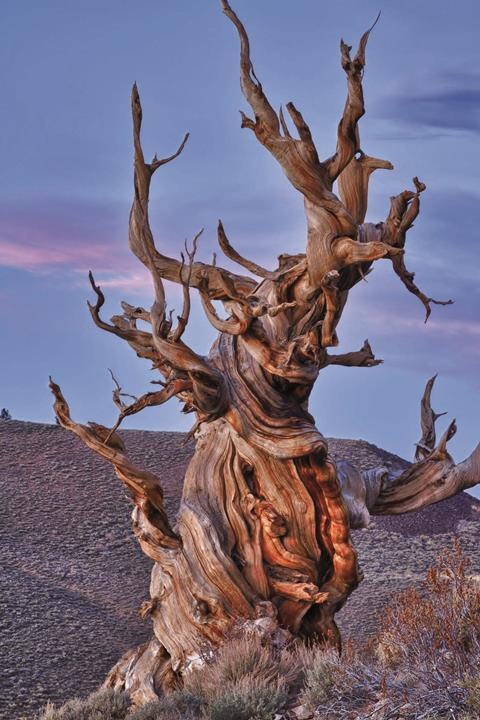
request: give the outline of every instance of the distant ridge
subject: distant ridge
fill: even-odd
[[[141,620],[136,611],[148,594],[150,561],[140,552],[130,530],[130,508],[124,492],[111,467],[84,448],[76,438],[58,426],[12,420],[0,422],[0,501],[3,511],[1,527],[0,628],[4,656],[0,692],[3,702],[0,718],[11,720],[34,712],[49,699],[57,703],[94,689],[122,653],[150,636],[149,622]],[[338,616],[343,633],[360,640],[375,630],[375,616],[391,593],[419,579],[438,553],[457,533],[473,563],[472,572],[480,574],[480,501],[462,492],[454,498],[409,515],[374,519],[372,529],[353,532],[365,580]],[[184,433],[129,430],[120,432],[132,460],[157,472],[162,477],[168,511],[172,516],[178,509],[184,472],[195,446]],[[335,459],[347,459],[364,469],[384,464],[407,467],[408,462],[365,441],[328,438],[330,452]],[[385,577],[383,567],[395,568]]]

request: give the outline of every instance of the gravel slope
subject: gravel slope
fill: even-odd
[[[85,449],[78,440],[57,426],[15,421],[0,422],[0,506],[3,510],[1,523],[0,630],[1,639],[0,718],[12,720],[31,713],[50,700],[57,702],[92,691],[124,651],[149,636],[149,624],[138,616],[137,609],[148,594],[150,561],[141,553],[130,532],[130,505],[110,466]],[[362,639],[375,629],[375,615],[392,592],[420,578],[442,547],[451,544],[453,534],[458,534],[473,562],[473,572],[480,574],[480,557],[477,549],[480,538],[480,502],[464,494],[417,513],[389,518],[376,518],[370,530],[353,532],[365,579],[338,617],[343,634]],[[132,459],[153,470],[161,468],[168,513],[174,514],[178,507],[184,470],[194,447],[182,433],[165,433],[130,430],[121,433]],[[408,463],[364,441],[329,439],[330,450],[335,459],[346,458],[365,469],[387,463]]]

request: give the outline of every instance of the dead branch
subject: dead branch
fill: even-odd
[[[141,411],[147,407],[155,407],[163,404],[173,397],[192,391],[192,384],[188,379],[174,377],[159,391],[146,393],[138,398],[122,391],[121,387],[111,370],[110,371],[115,387],[112,394],[114,403],[120,410],[117,420],[104,440],[105,445],[111,444],[111,439],[125,418]],[[134,403],[127,404],[120,398],[128,397],[134,400]]]
[[[359,225],[364,222],[368,205],[368,198],[369,180],[374,171],[378,169],[393,169],[393,165],[388,161],[366,155],[363,151],[359,150],[358,152],[351,160],[338,177],[338,187],[341,200],[350,213],[355,222]]]
[[[222,0],[223,11],[236,27],[240,40],[240,61],[241,89],[255,116],[255,120],[248,119],[242,112],[242,126],[252,129],[260,143],[266,147],[279,163],[293,186],[304,195],[308,229],[307,242],[308,273],[313,287],[318,288],[324,277],[332,270],[338,271],[351,265],[373,261],[389,255],[389,248],[380,240],[364,243],[356,242],[357,226],[352,215],[332,191],[333,182],[349,163],[359,149],[356,125],[364,111],[361,85],[367,40],[371,29],[362,36],[357,53],[352,61],[349,54],[350,48],[341,41],[342,64],[347,74],[348,92],[344,115],[339,126],[337,153],[322,164],[319,158],[309,127],[292,102],[286,106],[300,139],[293,138],[289,133],[282,110],[280,120],[268,100],[258,79],[254,72],[250,56],[250,48],[246,30],[227,0]]]
[[[129,245],[131,250],[146,267],[151,271],[152,264],[163,279],[182,284],[181,262],[175,259],[159,253],[155,246],[148,218],[148,201],[151,179],[155,171],[161,166],[171,161],[180,155],[188,139],[188,132],[175,154],[161,160],[155,156],[151,163],[145,163],[140,137],[142,118],[142,109],[137,86],[133,84],[131,100],[135,157],[135,170],[134,177],[135,193],[129,221]],[[210,292],[218,291],[217,281],[220,276],[226,276],[241,291],[249,291],[254,288],[255,282],[248,278],[236,275],[223,269],[197,262],[192,265],[189,283],[191,287],[196,287],[207,279]]]
[[[427,382],[421,402],[421,425],[422,435],[420,440],[416,445],[415,459],[417,463],[431,454],[435,446],[436,440],[435,426],[436,420],[447,413],[436,413],[431,406],[431,394],[437,375],[435,375]]]
[[[221,220],[219,220],[218,225],[218,233],[217,231],[218,242],[224,254],[230,259],[256,275],[263,278],[276,279],[277,273],[270,271],[251,261],[246,259],[235,250],[230,243],[227,237]]]
[[[197,249],[198,240],[203,232],[203,227],[195,236],[192,243],[192,250],[189,251],[185,240],[185,250],[189,260],[186,279],[183,278],[183,274],[185,263],[183,253],[182,256],[182,262],[180,272],[180,277],[183,287],[183,307],[181,315],[177,317],[178,323],[176,330],[172,334],[172,341],[177,342],[180,340],[185,330],[188,323],[191,308],[190,293],[190,285],[194,260]]]
[[[334,329],[339,309],[339,297],[337,284],[339,277],[339,273],[333,269],[325,275],[321,282],[321,286],[325,300],[325,312],[322,324],[321,336],[322,340],[322,347],[334,346],[338,345],[338,339]]]
[[[340,43],[341,57],[341,64],[347,76],[347,85],[348,89],[347,98],[343,114],[338,127],[337,136],[337,146],[335,154],[324,163],[332,183],[340,175],[360,149],[357,127],[358,122],[365,112],[362,85],[363,72],[365,64],[365,52],[369,36],[379,19],[380,12],[372,25],[363,35],[360,41],[357,51],[352,61],[350,54],[351,47],[346,44],[342,39]]]
[[[78,436],[86,446],[102,457],[111,462],[117,475],[131,493],[134,502],[138,509],[144,516],[147,522],[150,534],[142,539],[147,542],[158,555],[159,549],[170,549],[174,550],[180,548],[180,540],[171,528],[164,508],[163,493],[159,479],[154,475],[133,465],[121,451],[106,444],[102,439],[97,437],[94,428],[84,426],[74,422],[71,418],[69,408],[59,386],[50,377],[49,386],[55,398],[54,409],[60,424]]]
[[[338,355],[327,355],[327,365],[339,365],[349,367],[372,367],[383,363],[383,359],[376,359],[367,338],[360,350]]]
[[[412,226],[420,210],[420,193],[426,189],[426,185],[414,177],[413,182],[416,188],[415,192],[407,190],[391,198],[391,206],[389,214],[381,232],[382,240],[389,245],[403,249],[406,241],[406,233]],[[399,254],[391,256],[393,269],[407,289],[421,301],[426,310],[425,323],[431,314],[430,304],[448,305],[453,303],[453,300],[441,301],[427,296],[414,284],[414,274],[408,271],[405,265],[403,254]]]
[[[370,515],[387,515],[411,512],[451,497],[478,484],[480,476],[480,442],[470,456],[457,465],[447,450],[447,443],[455,435],[457,428],[455,419],[451,422],[435,446],[435,421],[440,415],[431,410],[430,397],[436,375],[428,381],[422,398],[421,412],[422,439],[419,445],[420,451],[416,456],[416,461],[404,471],[381,468],[360,472],[347,463],[342,464],[340,479],[351,518],[355,518],[353,527],[367,527]]]

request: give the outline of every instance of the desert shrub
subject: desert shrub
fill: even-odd
[[[253,633],[246,633],[245,635],[233,638],[219,649],[214,658],[206,658],[203,666],[193,670],[184,677],[185,690],[202,699],[205,704],[204,714],[211,720],[269,720],[284,707],[287,697],[287,685],[297,679],[299,675],[295,653],[277,649]]]
[[[219,691],[211,700],[207,708],[206,713],[209,720],[270,720],[284,708],[287,698],[287,693],[282,684],[268,684],[262,681],[256,681],[247,676],[237,683],[229,685]]]
[[[61,707],[57,708],[50,704],[46,707],[39,717],[39,720],[124,720],[130,707],[130,701],[127,695],[123,693],[117,693],[109,689],[105,689],[94,693],[84,699],[76,698],[69,701]]]
[[[335,686],[339,668],[339,657],[335,652],[325,653],[320,650],[308,657],[308,664],[305,671],[304,689],[301,698],[303,703],[309,710],[314,710],[329,699]]]
[[[465,675],[463,682],[463,686],[466,691],[466,705],[468,709],[475,712],[480,718],[480,673],[473,675]]]
[[[389,603],[384,612],[379,635],[379,656],[388,665],[394,666],[400,663],[418,663],[438,666],[439,661],[451,673],[463,675],[470,669],[473,656],[480,657],[480,585],[467,574],[470,562],[463,554],[460,544],[457,540],[452,550],[443,550],[435,565],[428,570],[426,580],[419,589],[411,588],[399,594]]]
[[[339,718],[347,718],[353,711],[360,713],[362,709],[370,709],[372,705],[381,699],[384,680],[381,669],[369,658],[361,659],[360,655],[352,651],[339,658],[337,651],[319,649],[310,656],[310,664],[306,667],[304,687],[300,695],[300,702],[310,710],[315,712],[318,717]],[[355,714],[356,718],[360,718],[361,714]]]
[[[153,701],[133,710],[128,716],[127,720],[194,720],[199,717],[203,704],[202,700],[193,694],[186,691],[177,691],[157,701]]]
[[[453,548],[445,550],[441,553],[435,565],[428,570],[426,580],[419,589],[411,588],[398,594],[385,609],[380,629],[377,654],[380,662],[397,683],[394,692],[398,697],[407,691],[419,714],[429,712],[436,717],[450,717],[451,709],[460,717],[463,710],[467,718],[469,712],[480,713],[480,585],[468,575],[470,563],[463,553],[459,542],[455,541]]]
[[[377,639],[368,647],[356,649],[347,645],[341,657],[335,651],[316,646],[307,647],[299,642],[282,649],[255,634],[246,633],[227,642],[212,656],[205,656],[203,665],[187,673],[184,678],[184,688],[160,700],[130,711],[127,696],[107,691],[96,693],[85,700],[74,700],[57,709],[49,705],[39,720],[269,720],[292,704],[304,704],[318,719],[341,720],[372,720],[379,718],[415,720],[472,720],[480,718],[480,585],[468,574],[469,564],[457,542],[452,549],[443,552],[428,573],[423,585],[398,593],[384,609]]]
[[[247,633],[243,636],[234,638],[224,644],[218,651],[213,659],[205,658],[205,664],[187,674],[184,679],[185,689],[197,696],[209,701],[217,696],[217,693],[226,687],[234,687],[245,679],[250,680],[254,684],[266,686],[280,682],[290,682],[297,674],[294,655],[277,650],[254,634]]]
[[[429,569],[424,583],[418,588],[410,588],[397,594],[383,610],[378,637],[371,648],[347,652],[340,658],[334,653],[318,652],[306,660],[305,683],[299,700],[315,713],[315,717],[343,720],[352,717],[357,719],[382,717],[388,707],[389,717],[400,717],[406,720],[435,718],[439,720],[472,720],[480,717],[480,585],[468,575],[469,562],[463,554],[459,543],[455,542],[453,548],[442,552],[434,566]]]

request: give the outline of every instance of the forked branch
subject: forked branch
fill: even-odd
[[[435,424],[438,418],[447,414],[446,412],[440,413],[436,413],[431,406],[431,394],[437,375],[435,375],[427,382],[421,402],[421,425],[422,435],[420,440],[416,445],[415,460],[418,462],[427,458],[435,448],[436,438]]]
[[[112,394],[114,403],[120,411],[118,418],[104,441],[108,445],[110,440],[121,424],[126,417],[136,414],[147,407],[155,407],[163,404],[173,397],[183,393],[192,391],[192,383],[186,379],[173,377],[160,391],[146,393],[138,398],[129,394],[123,392],[121,387],[111,370],[110,371],[115,387]],[[123,401],[122,397],[130,397],[134,402],[128,404]]]
[[[99,438],[95,431],[95,423],[92,428],[78,424],[71,419],[69,407],[58,385],[50,379],[49,386],[55,398],[54,409],[59,422],[62,426],[77,435],[83,443],[97,454],[112,463],[118,477],[125,485],[129,491],[141,517],[142,533],[140,540],[144,551],[152,557],[158,560],[162,550],[167,549],[174,550],[180,548],[181,542],[179,538],[170,526],[164,507],[163,494],[160,481],[153,473],[139,468],[132,464],[120,450],[112,447],[105,443],[103,438]]]
[[[320,161],[310,130],[302,115],[291,102],[286,107],[297,130],[298,139],[291,136],[282,111],[277,115],[264,92],[261,84],[253,70],[250,54],[250,47],[246,30],[227,0],[222,0],[223,11],[235,26],[240,40],[240,67],[241,89],[254,114],[254,121],[242,114],[242,126],[252,129],[259,141],[278,161],[293,186],[304,195],[308,227],[307,256],[309,278],[314,288],[318,288],[329,271],[339,271],[350,266],[370,262],[397,252],[379,239],[365,242],[357,242],[357,219],[363,214],[364,196],[360,200],[351,198],[352,215],[349,210],[332,192],[333,181],[346,169],[356,152],[360,151],[357,124],[364,111],[362,81],[366,45],[371,28],[362,37],[356,55],[351,60],[349,47],[341,41],[342,65],[347,75],[348,90],[346,104],[338,133],[337,152],[325,162]],[[359,187],[355,187],[355,192],[364,192]],[[389,167],[388,163],[377,166]]]
[[[358,122],[365,112],[362,83],[363,73],[366,61],[365,56],[366,47],[370,33],[380,18],[380,12],[372,25],[362,36],[356,53],[353,60],[350,55],[351,47],[341,40],[340,45],[342,66],[347,76],[348,91],[344,111],[338,127],[337,136],[337,146],[335,154],[325,162],[325,166],[332,182],[336,180],[360,149],[358,133]]]
[[[129,244],[132,251],[145,266],[151,271],[153,266],[161,278],[177,283],[183,284],[182,265],[180,261],[162,254],[156,248],[149,222],[148,211],[148,203],[151,179],[155,171],[161,166],[177,158],[181,153],[189,137],[188,132],[177,150],[173,155],[163,159],[158,159],[156,154],[150,164],[145,162],[140,136],[142,121],[142,109],[137,86],[133,84],[131,100],[135,156],[134,175],[135,195],[130,215],[129,228]],[[253,280],[204,263],[194,262],[191,267],[189,283],[190,287],[197,287],[207,279],[210,292],[214,293],[219,290],[217,281],[219,277],[226,276],[241,291],[250,291],[256,285]]]
[[[391,198],[391,204],[390,211],[385,223],[382,227],[381,237],[384,242],[394,247],[404,249],[407,231],[411,228],[420,211],[420,194],[426,189],[426,185],[414,176],[413,180],[415,191],[404,191],[398,195]],[[445,301],[437,300],[424,294],[417,286],[414,281],[414,273],[408,271],[405,265],[403,254],[391,255],[393,269],[408,290],[418,298],[424,306],[426,312],[425,321],[426,323],[431,313],[430,304],[449,305],[453,303],[452,299]]]
[[[348,506],[352,527],[367,527],[371,515],[390,515],[411,512],[449,498],[480,483],[480,442],[470,456],[457,465],[447,450],[447,443],[456,433],[456,423],[454,419],[446,429],[436,446],[434,422],[440,415],[431,410],[430,396],[435,376],[428,381],[422,398],[421,410],[422,439],[417,448],[416,461],[404,471],[381,468],[360,472],[348,463],[340,463],[340,479],[344,498]]]

